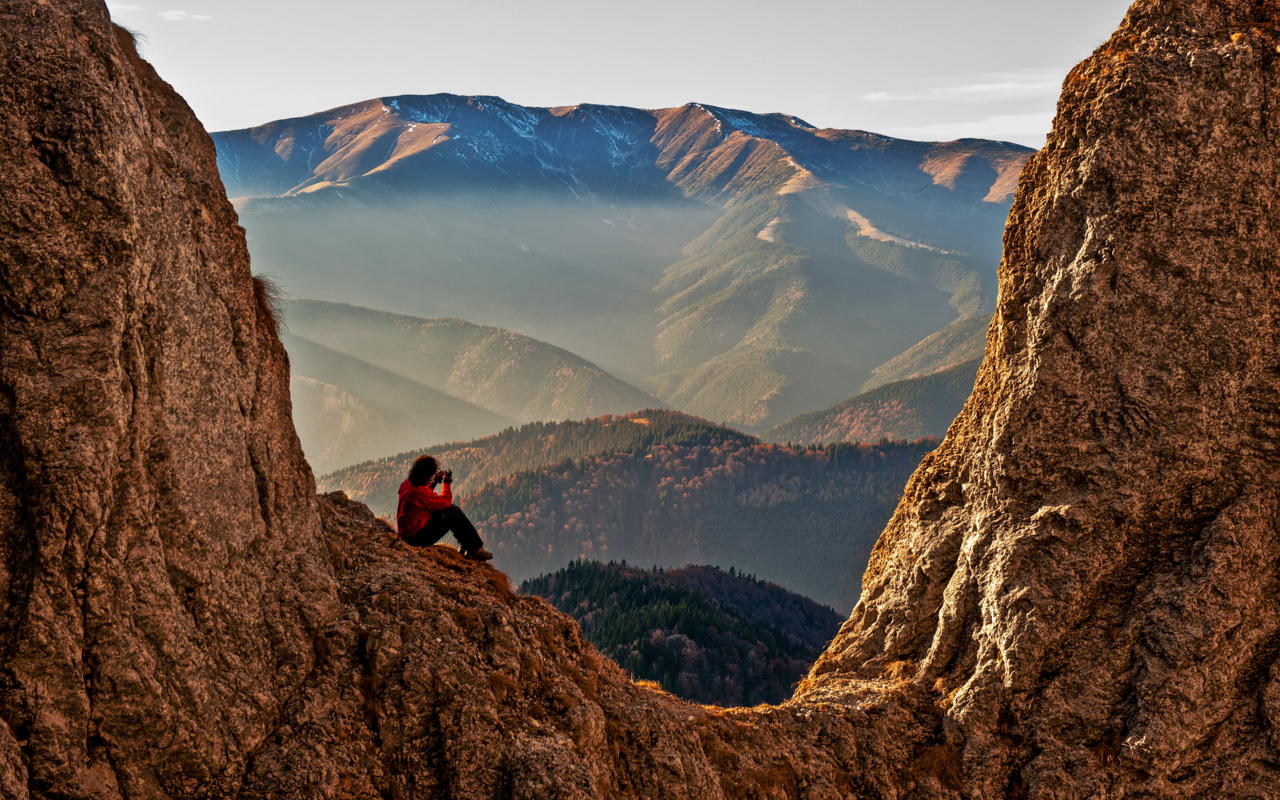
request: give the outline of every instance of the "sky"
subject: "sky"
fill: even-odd
[[[1129,0],[679,0],[456,0],[452,1],[351,0],[109,0],[113,20],[142,36],[141,52],[187,100],[209,131],[242,128],[381,96],[437,93],[496,95],[522,105],[553,106],[593,103],[661,108],[696,102],[752,111],[791,113],[818,127],[860,129],[903,138],[941,141],[974,136],[1040,147],[1049,130],[1063,77],[1116,29]]]

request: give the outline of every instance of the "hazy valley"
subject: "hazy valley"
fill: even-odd
[[[698,105],[654,111],[607,106],[526,109],[495,98],[435,95],[383,98],[249,129],[215,134],[221,173],[247,231],[257,269],[277,276],[294,296],[344,302],[419,317],[445,317],[517,331],[576,354],[674,408],[753,431],[855,396],[880,367],[947,326],[991,313],[1001,232],[1018,172],[1031,151],[1019,146],[971,140],[942,144],[907,142],[856,131],[820,130],[785,114],[763,115]],[[920,375],[948,365],[952,350],[979,348],[984,334],[973,328],[913,368]]]
[[[284,341],[291,354],[295,418],[304,449],[325,490],[342,490],[388,517],[411,456],[429,449],[457,471],[459,496],[492,541],[501,568],[518,581],[586,557],[670,566],[725,560],[847,611],[858,597],[855,583],[909,473],[930,446],[883,444],[894,457],[853,469],[828,453],[770,448],[731,429],[759,431],[765,441],[806,445],[941,437],[968,395],[986,337],[1003,216],[1028,149],[994,142],[916,143],[855,131],[820,130],[788,114],[763,115],[698,105],[654,111],[618,107],[524,108],[496,98],[437,95],[386,98],[216,136],[219,169],[247,231],[256,266],[304,298],[286,302]],[[616,436],[626,414],[665,405],[696,416],[692,419],[645,412],[652,431],[643,443]],[[529,429],[527,422],[588,421]]]
[[[513,332],[452,319],[420,319],[341,304],[299,300],[285,304],[286,329],[282,337],[290,353],[297,422],[305,451],[317,472],[326,472],[358,462],[440,442],[469,440],[531,421],[583,418],[631,411],[660,404],[655,398],[564,350]]]

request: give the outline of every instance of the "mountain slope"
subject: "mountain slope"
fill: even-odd
[[[911,439],[927,436],[942,438],[970,395],[980,363],[978,358],[924,377],[908,379],[884,385],[823,410],[800,415],[782,424],[761,432],[760,436],[764,441],[825,444],[842,441],[874,441],[882,438]]]
[[[410,446],[421,445],[453,437],[461,441],[510,426],[512,421],[424,384],[324,346],[287,330],[280,338],[288,350],[292,375],[291,387],[301,392],[292,412],[309,462],[316,471],[332,469]]]
[[[655,399],[567,351],[512,332],[453,319],[421,319],[333,303],[295,300],[285,303],[287,329],[282,338],[289,350],[294,375],[295,419],[309,460],[318,473],[440,441],[466,441],[522,422],[586,417],[602,413],[625,412],[656,405]]]
[[[424,451],[435,455],[444,466],[455,471],[455,493],[460,497],[479,489],[483,485],[522,471],[588,457],[627,453],[643,456],[656,446],[686,446],[718,444],[725,441],[752,442],[755,437],[674,411],[650,409],[632,414],[554,423],[535,422],[465,443],[440,444],[423,450],[413,450],[340,469],[316,479],[323,491],[343,491],[351,498],[368,505],[375,513],[391,518],[395,514],[398,488],[407,475],[413,460]]]
[[[457,319],[421,319],[342,304],[299,300],[287,304],[288,331],[347,355],[436,389],[517,422],[578,418],[633,411],[656,405],[655,399],[572,353],[511,331],[468,323]]]
[[[871,446],[833,445],[823,449],[797,449],[733,440],[696,446],[656,446],[644,455],[621,453],[534,469],[489,483],[458,501],[480,530],[499,567],[516,581],[555,570],[579,558],[672,566],[694,563],[731,564],[843,611],[851,608],[858,598],[857,582],[879,533],[896,505],[906,479],[937,440]]]
[[[526,108],[496,98],[435,95],[384,98],[247,130],[216,133],[221,169],[246,227],[257,264],[281,278],[292,293],[414,314],[465,319],[522,331],[570,350],[693,414],[756,429],[854,395],[877,367],[954,321],[990,312],[1002,229],[1013,183],[1029,149],[973,139],[941,144],[907,142],[860,132],[821,130],[795,118],[698,105],[654,111],[605,106]]]
[[[650,571],[621,564],[577,561],[558,571],[522,582],[520,593],[538,595],[580,623],[586,639],[638,679],[653,681],[685,700],[722,706],[747,706],[784,701],[840,626],[842,618],[832,610],[777,586],[744,574],[705,565]]]
[[[984,315],[979,314],[963,318],[924,339],[919,343],[873,370],[872,375],[861,387],[861,392],[866,392],[889,383],[925,376],[954,367],[963,362],[975,359],[980,360],[985,352],[987,331],[991,320]]]

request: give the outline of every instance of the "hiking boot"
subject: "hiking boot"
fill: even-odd
[[[475,550],[463,553],[464,557],[474,561],[483,562],[489,561],[493,558],[493,554],[481,547]]]

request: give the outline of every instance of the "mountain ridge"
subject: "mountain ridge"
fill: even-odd
[[[316,478],[324,492],[342,491],[354,500],[369,506],[375,513],[390,517],[396,506],[398,488],[416,456],[428,451],[455,472],[455,489],[460,497],[480,489],[483,485],[531,469],[623,452],[640,455],[655,445],[683,445],[706,444],[715,441],[757,441],[754,436],[670,409],[645,409],[638,412],[574,421],[534,422],[466,442],[438,442],[431,448],[407,450],[339,469]]]
[[[573,353],[509,330],[452,319],[411,317],[345,304],[293,299],[281,304],[286,327],[281,336],[291,354],[295,389],[307,402],[295,404],[295,418],[316,472],[328,472],[350,464],[442,441],[465,441],[528,422],[589,417],[661,406],[658,400]],[[306,377],[335,387],[364,405],[364,418],[344,413],[355,408],[329,391],[297,382]],[[331,407],[345,414],[337,417],[327,411]]]
[[[695,103],[652,111],[617,106],[523,107],[498,98],[439,95],[380,97],[312,115],[214,135],[229,193],[236,201],[257,264],[309,297],[428,317],[454,317],[526,333],[572,352],[695,415],[758,430],[854,395],[879,366],[959,319],[990,313],[1009,193],[1030,149],[977,139],[925,144],[860,132],[818,129],[785,114],[764,115]]]
[[[651,109],[595,104],[553,107],[523,107],[496,96],[438,95],[399,95],[347,104],[309,115],[273,121],[255,127],[213,133],[220,150],[219,165],[231,197],[294,195],[371,176],[454,141],[450,159],[496,162],[496,154],[483,148],[498,146],[496,129],[501,125],[527,144],[516,163],[565,177],[572,171],[538,157],[557,152],[549,143],[594,138],[590,145],[604,149],[615,167],[642,150],[644,140],[655,146],[654,165],[666,171],[663,180],[690,194],[733,201],[766,185],[776,189],[807,174],[821,176],[833,172],[836,160],[852,158],[845,148],[915,151],[932,183],[954,190],[977,179],[972,161],[980,161],[997,175],[980,194],[985,202],[1003,202],[1011,197],[1021,165],[1033,149],[1007,143],[963,138],[944,143],[913,142],[858,130],[820,129],[786,113],[757,113],[692,102],[679,107]],[[781,173],[766,164],[768,146],[800,142],[829,144],[818,157],[796,159],[794,153]],[[479,132],[448,136],[459,123],[471,123]],[[267,149],[276,157],[246,164],[244,149],[261,157]],[[386,152],[381,161],[369,158],[376,143]],[[755,178],[734,178],[744,163]],[[724,150],[719,156],[694,158],[699,153]],[[569,125],[585,118],[595,124],[573,128]],[[566,177],[566,187],[582,183]],[[385,122],[389,129],[372,133]]]

